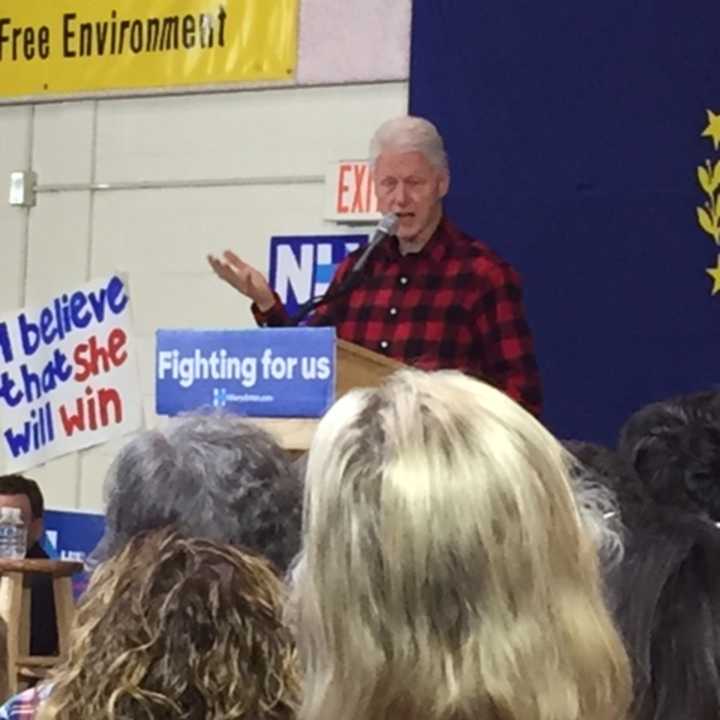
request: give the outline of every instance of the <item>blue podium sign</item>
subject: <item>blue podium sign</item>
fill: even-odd
[[[320,417],[334,400],[335,374],[335,328],[265,328],[245,330],[157,330],[156,335],[156,412],[160,415],[171,415],[202,408],[221,408],[236,414],[252,417]]]

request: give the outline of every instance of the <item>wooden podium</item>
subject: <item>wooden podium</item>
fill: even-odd
[[[344,340],[338,339],[336,343],[336,399],[355,387],[374,387],[380,385],[384,378],[401,368],[406,367],[403,363]],[[271,433],[286,450],[301,452],[308,449],[319,421],[317,418],[253,418],[254,422]]]

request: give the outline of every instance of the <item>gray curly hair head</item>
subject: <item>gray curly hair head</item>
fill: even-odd
[[[166,429],[146,431],[131,441],[117,456],[106,479],[107,529],[100,546],[93,555],[95,562],[114,555],[138,533],[172,525],[181,535],[207,539],[253,550],[267,556],[281,571],[286,568],[299,547],[302,495],[301,484],[287,454],[269,434],[241,418],[223,414],[185,416],[171,422]]]

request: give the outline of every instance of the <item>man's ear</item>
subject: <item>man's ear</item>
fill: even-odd
[[[33,519],[28,528],[28,544],[29,546],[33,545],[41,539],[44,531],[44,519],[42,517]]]
[[[444,198],[447,194],[449,190],[450,180],[450,174],[448,169],[441,169],[439,179],[438,181],[439,185],[439,194],[440,198]]]

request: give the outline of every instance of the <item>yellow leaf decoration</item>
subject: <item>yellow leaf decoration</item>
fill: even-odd
[[[713,238],[715,245],[720,248],[720,159],[716,154],[714,158],[706,158],[703,164],[696,167],[697,180],[705,196],[702,205],[696,207],[697,221],[701,229]],[[702,137],[709,138],[716,153],[720,150],[720,114],[707,110],[707,124],[701,134]],[[715,266],[710,268],[706,268],[706,272],[712,279],[711,295],[720,297],[720,254],[717,255]]]
[[[707,168],[703,166],[697,166],[697,174],[699,183],[703,190],[708,194],[712,194],[712,181],[713,181]]]
[[[713,237],[717,241],[720,234],[709,213],[705,208],[697,207],[697,213],[698,221],[702,229]]]

